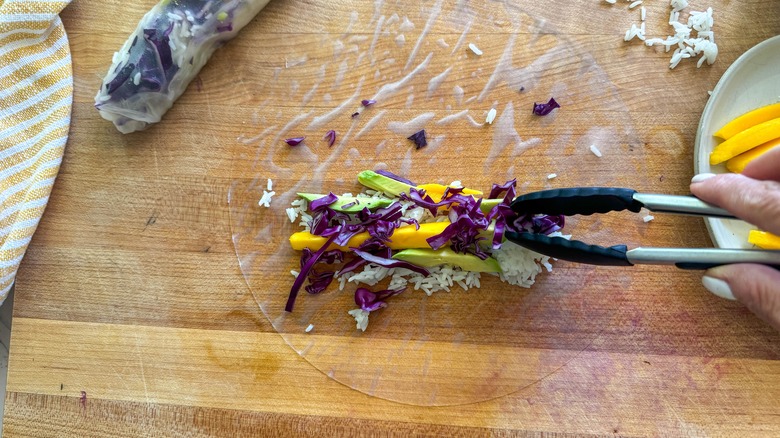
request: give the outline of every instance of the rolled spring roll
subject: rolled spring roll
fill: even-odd
[[[144,129],[150,124],[158,122],[204,66],[215,50],[231,39],[263,9],[270,0],[162,0],[143,17],[134,32],[119,51],[114,54],[112,64],[95,99],[97,108],[103,118],[112,121],[120,132],[129,133]]]

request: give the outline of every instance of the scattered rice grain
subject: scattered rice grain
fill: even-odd
[[[495,108],[491,108],[488,112],[486,119],[486,123],[491,124],[492,124],[496,117],[497,113],[496,109]]]

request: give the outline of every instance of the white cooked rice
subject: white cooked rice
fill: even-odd
[[[314,328],[314,325],[312,324],[310,324],[306,327],[305,332],[307,333],[311,332]]]
[[[665,52],[669,52],[675,44],[679,50],[672,53],[669,63],[669,69],[675,69],[684,59],[694,59],[698,57],[697,68],[701,67],[705,62],[709,65],[714,63],[718,54],[718,50],[713,29],[714,22],[713,15],[713,10],[710,6],[704,11],[690,11],[686,19],[681,22],[681,14],[689,5],[688,0],[670,0],[670,7],[669,24],[673,29],[674,35],[670,35],[665,38],[647,38],[645,22],[647,15],[645,6],[640,7],[640,25],[634,24],[625,32],[623,39],[627,42],[636,39],[645,41],[646,46],[663,45]],[[631,2],[628,9],[632,9],[644,4],[642,0],[626,0]],[[607,3],[615,4],[611,0]]]
[[[483,54],[482,50],[480,50],[474,43],[470,43],[469,42],[468,47],[475,55],[480,56]]]
[[[356,328],[362,331],[365,331],[367,327],[369,319],[369,312],[363,310],[359,308],[353,309],[347,312],[354,317],[356,321]]]
[[[495,108],[491,108],[488,112],[486,119],[486,123],[491,124],[492,124],[496,117],[497,113],[496,109]]]
[[[267,179],[267,191],[272,191],[273,187],[273,183],[271,179],[269,179],[271,178]]]
[[[291,223],[294,223],[298,216],[298,210],[295,208],[291,207],[286,209],[286,213]]]
[[[263,206],[269,209],[272,198],[276,193],[273,191],[268,191],[264,190],[261,198],[258,203],[261,206]]]
[[[601,151],[597,148],[595,144],[594,145],[590,145],[590,151],[597,157],[601,158],[603,155]]]
[[[654,220],[654,216],[650,215],[647,215],[643,217],[643,221],[646,223],[651,221]]]
[[[548,174],[547,177],[548,180],[553,179],[557,177],[557,174],[555,173],[550,173],[552,174]]]

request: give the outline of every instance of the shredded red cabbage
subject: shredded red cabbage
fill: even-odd
[[[327,140],[328,142],[329,147],[331,147],[335,144],[336,138],[336,134],[335,130],[329,130],[323,138]]]
[[[315,200],[310,203],[309,208],[314,212],[320,212],[323,208],[328,206],[334,203],[338,200],[338,196],[331,192],[327,195],[322,197]]]
[[[402,206],[399,202],[395,202],[389,206],[378,209],[373,213],[366,208],[357,213],[357,217],[361,223],[361,227],[367,231],[369,235],[381,241],[389,241],[391,236],[395,229],[399,226],[401,217],[403,216]]]
[[[351,225],[345,224],[349,218],[347,214],[328,208],[323,208],[321,211],[314,214],[309,224],[311,233],[318,236],[329,237],[336,234],[336,244],[343,246],[344,243],[356,233],[351,233]]]
[[[545,116],[552,112],[555,108],[560,108],[560,105],[556,102],[554,98],[551,98],[548,103],[534,103],[533,110],[533,114],[540,116]]]
[[[352,114],[351,117],[354,118],[355,118],[360,115],[360,112],[356,112]]]
[[[371,99],[367,100],[362,100],[361,104],[365,107],[368,107],[375,104],[378,101]]]
[[[350,248],[354,253],[368,262],[389,268],[404,268],[421,274],[421,275],[427,276],[431,273],[426,269],[405,261],[397,260],[390,258],[380,257],[356,248]]]
[[[320,273],[313,269],[309,271],[308,276],[309,284],[305,286],[305,290],[310,294],[317,294],[322,292],[329,286],[332,281],[334,277],[334,271],[327,271]]]
[[[405,288],[393,290],[383,290],[375,293],[365,288],[357,288],[354,298],[357,305],[363,310],[367,312],[371,312],[387,306],[385,300],[391,297],[399,294],[405,291]]]
[[[114,93],[120,87],[129,79],[135,68],[135,64],[129,63],[122,68],[119,72],[110,82],[106,84],[107,92],[110,94]]]
[[[417,186],[417,184],[405,178],[393,173],[386,170],[376,170],[375,173],[395,180],[412,186]]]
[[[463,188],[455,188],[450,187],[446,188],[441,201],[435,203],[430,196],[426,195],[424,190],[414,188],[410,189],[410,194],[403,193],[400,195],[401,199],[414,202],[418,206],[427,209],[433,216],[437,215],[438,208],[451,205],[455,203],[464,203],[475,202],[474,198],[469,195],[462,195]]]
[[[163,34],[160,38],[157,34],[157,29],[144,29],[144,38],[151,43],[154,48],[155,48],[160,60],[160,65],[165,72],[173,65],[172,55],[169,36]]]
[[[359,257],[356,257],[351,260],[343,265],[341,269],[338,270],[337,274],[340,276],[347,273],[352,272],[368,263],[366,260]]]
[[[308,260],[304,261],[304,258],[301,259],[301,271],[293,283],[285,308],[286,312],[292,312],[296,298],[304,282],[309,276],[310,272],[314,266],[327,251],[327,249],[335,239],[336,235],[330,236],[324,245],[318,250],[308,256]]]
[[[512,223],[513,230],[521,232],[523,231],[527,232],[547,235],[560,230],[565,226],[565,217],[562,215],[535,215],[531,216],[525,215],[515,219]]]
[[[506,229],[507,223],[512,221],[516,215],[510,206],[516,195],[516,178],[502,185],[493,184],[489,196],[490,199],[498,199],[503,193],[504,195],[501,203],[492,208],[487,217],[489,221],[494,221],[494,231],[492,243],[492,248],[497,249],[501,248],[504,234]]]
[[[474,197],[462,194],[463,188],[446,188],[441,201],[435,202],[421,190],[411,189],[409,195],[402,194],[402,199],[410,200],[419,206],[428,209],[432,215],[436,216],[439,208],[443,206],[449,206],[450,224],[439,234],[427,239],[428,244],[434,249],[438,249],[449,243],[452,249],[457,252],[474,254],[484,260],[489,255],[479,247],[479,242],[485,239],[479,235],[489,227],[490,222],[480,209],[481,198],[477,200]]]
[[[297,146],[304,141],[305,137],[296,137],[292,138],[289,138],[284,141],[290,146]]]
[[[228,24],[221,25],[216,28],[217,32],[220,33],[225,32],[229,32],[233,30],[233,28],[232,23],[226,23]]]
[[[414,142],[415,145],[418,150],[428,145],[427,143],[425,130],[421,130],[411,135],[408,139]]]

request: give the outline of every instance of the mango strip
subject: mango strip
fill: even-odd
[[[777,103],[756,109],[736,118],[724,126],[714,134],[714,136],[726,140],[745,130],[757,125],[768,121],[780,117],[780,103]]]
[[[426,239],[441,234],[450,223],[446,221],[444,222],[438,222],[421,224],[418,231],[414,225],[409,225],[397,228],[391,236],[391,241],[387,243],[387,246],[395,250],[415,248],[431,248]],[[301,250],[308,248],[313,251],[319,250],[328,238],[314,235],[306,231],[293,233],[289,239],[293,250]],[[341,247],[332,243],[329,249],[336,249],[347,250],[351,247],[357,247],[364,242],[371,236],[366,232],[362,232],[352,237],[349,241],[346,247]]]
[[[736,173],[742,173],[747,165],[747,164],[768,152],[769,151],[774,148],[780,146],[780,138],[770,141],[728,160],[726,166],[729,171]]]
[[[710,156],[710,164],[715,165],[726,161],[740,154],[772,140],[780,137],[780,117],[772,120],[759,124],[737,134],[721,143],[714,148]]]
[[[748,238],[748,242],[759,247],[764,249],[775,250],[780,250],[780,237],[767,232],[756,230],[750,230]]]
[[[444,185],[438,184],[421,184],[417,186],[417,189],[422,189],[426,191],[426,195],[430,196],[435,202],[441,201],[445,190],[449,187]],[[464,188],[462,192],[465,195],[472,195],[475,197],[480,197],[484,194],[481,191]]]

